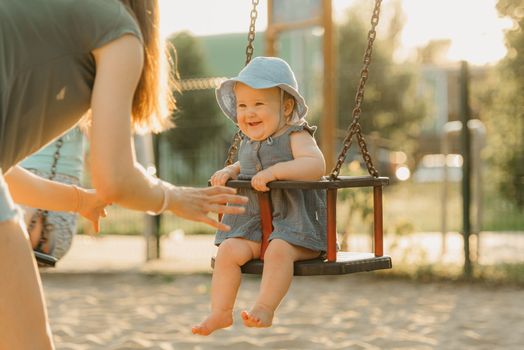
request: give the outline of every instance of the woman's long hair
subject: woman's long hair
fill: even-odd
[[[144,42],[144,67],[134,95],[132,107],[132,124],[136,130],[144,130],[155,132],[159,132],[173,126],[170,115],[175,107],[175,102],[172,91],[174,87],[174,82],[165,42],[161,41],[159,30],[159,8],[157,0],[120,0],[129,10],[136,19],[140,28]]]

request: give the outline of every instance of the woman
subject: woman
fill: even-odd
[[[52,210],[75,211],[79,205],[77,188],[41,179],[16,166],[18,162],[75,125],[87,110],[91,109],[91,162],[92,182],[102,203],[93,204],[89,214],[95,223],[103,210],[103,203],[115,203],[128,208],[157,214],[166,211],[187,219],[204,222],[221,230],[229,228],[206,216],[210,212],[234,214],[243,212],[243,207],[225,205],[229,203],[244,204],[247,199],[234,194],[234,190],[222,186],[202,189],[178,187],[151,177],[135,162],[131,138],[133,129],[160,131],[169,126],[169,88],[161,82],[164,51],[158,36],[158,5],[156,0],[23,0],[1,0],[0,9],[0,173],[5,175],[12,198],[0,175],[0,276],[2,283],[0,290],[0,349],[53,349],[40,281],[27,237],[12,200],[25,205]],[[50,197],[47,192],[51,188],[61,195]]]

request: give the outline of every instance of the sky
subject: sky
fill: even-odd
[[[507,19],[499,18],[495,6],[497,0],[401,0],[406,22],[401,37],[401,49],[398,54],[401,59],[408,57],[414,48],[422,46],[434,39],[452,39],[447,58],[452,61],[465,60],[478,65],[495,63],[507,53],[504,44],[504,30],[511,27],[511,22]],[[186,29],[196,35],[214,35],[212,34],[247,32],[249,25],[249,16],[252,6],[250,0],[200,0],[182,1],[168,0],[159,0],[161,11],[161,31],[164,36]],[[341,20],[337,14],[342,14],[351,5],[358,2],[372,4],[372,0],[333,0],[334,20]],[[258,7],[258,16],[256,26],[257,31],[264,31],[267,25],[267,1],[260,0]],[[383,0],[383,6],[387,5],[388,0]]]

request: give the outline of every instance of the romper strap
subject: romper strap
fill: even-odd
[[[315,132],[316,132],[317,128],[316,126],[310,126],[305,120],[304,122],[298,125],[292,125],[287,129],[286,133],[289,134],[300,131],[305,130],[313,137]]]

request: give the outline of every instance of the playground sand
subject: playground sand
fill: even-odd
[[[42,275],[50,320],[58,350],[117,349],[199,350],[210,349],[378,349],[476,349],[521,349],[524,341],[524,292],[522,288],[453,283],[421,283],[383,278],[370,274],[364,274],[338,277],[296,277],[288,294],[278,310],[273,327],[266,329],[248,329],[243,326],[239,316],[241,309],[249,308],[257,293],[259,278],[245,274],[234,312],[235,324],[228,329],[218,331],[208,337],[191,335],[191,326],[198,323],[207,315],[209,308],[209,289],[211,277],[208,273],[194,274],[161,274],[149,275],[142,272],[114,273],[51,273]]]

